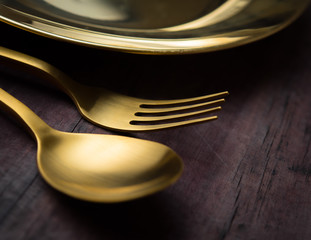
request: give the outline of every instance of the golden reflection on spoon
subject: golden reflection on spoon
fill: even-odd
[[[56,189],[68,195],[79,199],[98,202],[121,202],[146,196],[164,189],[176,181],[180,176],[183,168],[183,164],[179,156],[172,150],[168,147],[159,143],[127,137],[108,135],[94,134],[72,133],[62,132],[54,129],[49,126],[26,106],[5,91],[0,88],[0,105],[16,115],[28,128],[37,141],[38,145],[37,161],[39,170],[44,179],[52,186]]]

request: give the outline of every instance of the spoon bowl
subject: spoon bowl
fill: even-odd
[[[134,138],[109,135],[61,132],[50,127],[41,119],[27,107],[5,91],[0,88],[0,105],[14,113],[24,122],[37,141],[38,145],[37,161],[39,170],[44,179],[54,188],[70,196],[83,200],[98,202],[120,202],[134,199],[146,196],[162,190],[172,184],[180,177],[183,168],[183,164],[180,158],[173,150],[166,146],[159,143]]]
[[[128,200],[148,195],[163,189],[172,183],[176,181],[180,174],[181,168],[181,162],[174,152],[163,145],[148,141],[131,138],[108,135],[90,134],[80,134],[66,133],[53,130],[46,136],[41,139],[38,148],[38,167],[40,172],[46,181],[55,188],[62,192],[80,199],[102,202],[111,202]]]

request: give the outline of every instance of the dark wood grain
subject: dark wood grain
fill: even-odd
[[[184,160],[185,170],[180,180],[164,191],[146,198],[121,204],[94,204],[76,200],[59,193],[46,184],[37,171],[36,160],[36,143],[15,121],[4,113],[0,113],[0,240],[77,239],[81,240],[100,239],[110,240],[133,239],[205,240],[236,239],[273,239],[308,240],[311,235],[311,15],[310,7],[301,18],[281,32],[266,39],[237,48],[211,53],[181,56],[151,56],[135,55],[91,49],[41,37],[1,24],[1,45],[30,54],[50,62],[69,74],[76,80],[90,84],[100,85],[134,96],[160,99],[186,97],[226,90],[230,92],[217,121],[181,128],[145,133],[129,133],[125,135],[161,142],[173,148]],[[71,100],[52,86],[30,74],[20,72],[1,63],[0,68],[0,86],[21,100],[55,129],[72,132],[90,132],[108,134],[121,134],[96,127],[82,119]]]

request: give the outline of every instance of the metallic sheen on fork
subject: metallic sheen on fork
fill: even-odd
[[[135,98],[119,94],[100,87],[96,87],[84,85],[75,81],[55,67],[41,60],[0,46],[0,59],[4,59],[13,62],[19,63],[29,70],[34,71],[58,86],[62,90],[69,95],[76,105],[82,116],[91,122],[99,126],[120,131],[143,131],[156,130],[175,127],[192,124],[209,121],[217,119],[217,116],[205,116],[206,113],[210,113],[221,109],[218,105],[224,102],[224,96],[228,95],[227,91],[209,95],[185,99],[167,100],[152,100]]]

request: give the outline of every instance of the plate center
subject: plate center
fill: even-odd
[[[30,13],[43,18],[61,22],[65,21],[73,25],[82,24],[87,26],[99,28],[112,27],[127,29],[154,29],[171,27],[193,21],[213,11],[218,8],[229,0],[142,0],[12,0],[5,1],[7,6],[22,9],[25,13],[25,6]]]

